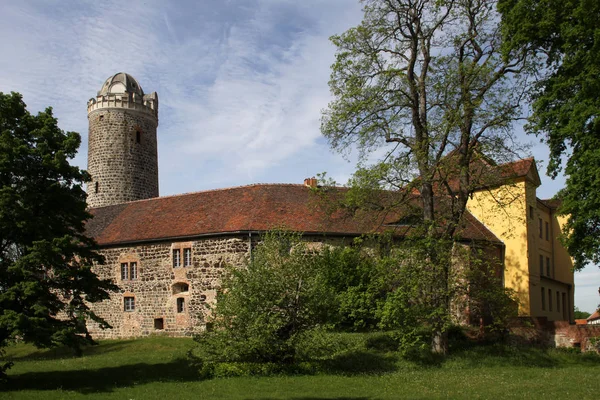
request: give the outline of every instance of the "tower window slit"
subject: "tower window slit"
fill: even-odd
[[[99,193],[99,182],[95,182],[95,193]]]

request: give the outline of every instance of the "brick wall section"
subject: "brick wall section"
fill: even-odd
[[[577,347],[582,349],[582,351],[596,351],[589,339],[595,337],[600,337],[600,326],[586,325],[578,325],[570,324],[569,321],[548,321],[546,317],[530,318],[532,317],[523,317],[515,321],[511,328],[511,333],[517,338],[524,342],[554,347]]]
[[[152,334],[164,334],[172,336],[187,336],[204,329],[204,321],[209,309],[209,304],[213,302],[226,264],[241,266],[249,253],[249,236],[240,235],[235,237],[223,237],[197,240],[189,242],[168,242],[127,247],[106,248],[100,251],[106,258],[105,264],[93,267],[101,278],[113,278],[120,288],[120,292],[112,294],[109,300],[91,305],[92,309],[109,323],[114,329],[102,330],[94,323],[89,323],[89,330],[94,338],[118,338],[144,336]],[[192,247],[192,266],[174,268],[172,262],[172,250],[174,246]],[[138,268],[138,277],[134,280],[122,281],[120,271],[121,263],[136,260]],[[135,311],[124,311],[124,297],[135,297]],[[172,286],[176,283],[189,285],[189,291],[175,294]],[[177,298],[185,298],[185,309],[183,313],[177,313]],[[155,321],[158,317],[163,319],[164,329],[155,329]]]
[[[149,112],[119,108],[99,108],[90,112],[88,116],[89,121],[88,170],[92,177],[92,181],[88,186],[88,206],[93,207],[98,207],[131,201],[158,197],[159,192],[158,185],[157,128],[158,122],[156,116]],[[137,142],[137,132],[141,141]],[[96,183],[98,183],[98,192],[96,192]]]

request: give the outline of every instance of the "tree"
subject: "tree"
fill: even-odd
[[[91,319],[106,327],[106,323],[91,311],[86,304],[106,299],[115,287],[109,280],[100,280],[90,268],[94,262],[102,263],[102,257],[94,251],[94,241],[85,236],[84,223],[91,216],[86,210],[86,195],[81,185],[88,179],[87,173],[69,164],[80,144],[80,135],[60,130],[50,108],[34,116],[27,111],[20,94],[0,94],[0,350],[12,341],[18,340],[32,343],[41,348],[64,344],[78,350],[82,344],[92,342],[84,321]],[[9,366],[5,364],[0,373]]]
[[[298,346],[304,335],[320,325],[327,323],[334,303],[334,296],[326,284],[320,266],[318,253],[310,251],[298,235],[280,231],[266,233],[261,244],[256,247],[246,268],[231,267],[224,278],[209,324],[212,328],[197,336],[199,357],[206,362],[228,362],[251,361],[291,363],[297,360]]]
[[[563,229],[566,247],[573,258],[575,268],[580,269],[590,262],[600,264],[600,134],[600,78],[600,3],[595,0],[500,0],[499,9],[502,14],[502,28],[506,39],[505,48],[507,52],[519,51],[538,55],[541,63],[537,83],[531,87],[530,98],[533,112],[527,126],[527,131],[543,137],[550,148],[550,161],[547,172],[554,179],[563,168],[567,178],[565,187],[557,196],[563,201],[559,211],[569,218]]]
[[[333,148],[343,151],[356,148],[360,156],[360,167],[353,180],[356,185],[397,190],[409,202],[416,192],[420,200],[422,233],[428,238],[426,256],[429,265],[439,272],[439,287],[428,286],[440,295],[432,296],[432,306],[441,309],[430,322],[436,328],[431,349],[443,353],[447,351],[446,329],[449,319],[448,279],[450,266],[447,258],[438,255],[449,253],[471,192],[482,185],[483,181],[473,176],[473,166],[479,151],[495,153],[496,157],[515,154],[511,123],[519,116],[523,85],[527,78],[527,52],[510,52],[503,58],[500,52],[501,40],[494,0],[364,0],[364,18],[361,25],[331,39],[338,49],[329,84],[334,99],[323,113],[321,129]],[[370,154],[376,151],[383,156],[378,163],[367,165]]]
[[[587,319],[591,314],[588,312],[583,311],[579,310],[577,306],[575,306],[574,311],[574,319]]]

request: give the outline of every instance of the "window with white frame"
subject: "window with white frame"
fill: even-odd
[[[192,254],[191,247],[183,247],[179,246],[172,249],[172,262],[173,268],[182,267],[180,266],[187,267],[192,265]]]
[[[173,254],[172,259],[173,263],[173,267],[180,267],[181,265],[181,249],[173,249]]]
[[[183,259],[184,264],[183,264],[185,267],[193,265],[192,264],[192,259],[191,248],[184,248],[183,251],[184,261]]]
[[[127,296],[129,297],[124,297],[124,311],[127,312],[131,312],[135,310],[135,297],[133,297]]]
[[[125,281],[128,280],[136,280],[138,277],[138,273],[137,262],[122,262],[121,265],[121,280]]]

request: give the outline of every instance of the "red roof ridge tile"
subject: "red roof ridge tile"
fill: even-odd
[[[98,207],[94,207],[91,209],[99,209],[117,206],[127,205],[146,202],[155,201],[163,199],[169,199],[206,193],[225,191],[255,187],[263,187],[267,186],[278,187],[307,187],[303,184],[287,183],[254,183],[245,185],[208,189],[175,194],[165,195],[144,199],[103,206]]]

